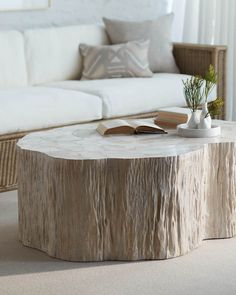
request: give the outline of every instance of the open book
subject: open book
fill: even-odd
[[[108,121],[102,122],[98,125],[97,130],[101,135],[120,134],[128,134],[149,133],[164,134],[168,133],[165,130],[158,126],[153,123],[146,122],[145,120],[127,120],[129,121],[123,120],[111,120],[113,121]]]

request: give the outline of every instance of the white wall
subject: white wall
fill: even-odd
[[[41,27],[53,25],[58,26],[63,25],[83,23],[93,23],[101,22],[101,17],[105,16],[113,18],[127,19],[131,20],[156,18],[160,15],[165,13],[167,9],[167,0],[51,0],[51,8],[44,11],[31,11],[9,12],[0,12],[0,30],[7,29],[15,29],[22,30],[28,28]]]

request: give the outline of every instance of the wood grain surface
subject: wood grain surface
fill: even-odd
[[[73,154],[73,158],[64,156],[70,151],[66,150],[60,153],[56,148],[60,144],[54,140],[54,145],[48,140],[57,134],[42,132],[21,140],[18,144],[19,164],[18,162],[19,230],[20,239],[24,245],[39,249],[56,258],[73,261],[134,260],[171,258],[186,254],[200,245],[204,239],[227,238],[236,236],[236,146],[233,133],[231,140],[229,135],[217,139],[211,139],[211,142],[194,145],[195,139],[179,139],[172,133],[159,140],[152,137],[138,137],[138,140],[149,142],[150,151],[157,145],[166,150],[166,156],[158,156],[158,148],[155,156],[138,156],[138,143],[135,158],[103,157],[90,159],[84,155],[90,151],[84,151],[82,143],[78,147],[78,155]],[[68,144],[66,132],[72,134],[75,130],[70,128],[61,131],[59,138],[64,138],[64,145]],[[235,130],[236,125],[231,124],[231,130],[226,123],[222,124],[223,132]],[[120,140],[135,141],[132,136],[128,139],[121,136]],[[185,142],[185,150],[181,150],[181,144],[178,140]],[[103,152],[110,151],[111,147],[104,146]],[[41,142],[41,150],[34,144]],[[84,132],[80,140],[86,141]],[[153,147],[150,143],[150,138],[153,138]],[[96,142],[93,147],[96,152]],[[47,146],[48,152],[44,152]]]

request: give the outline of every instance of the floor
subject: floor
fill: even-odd
[[[71,295],[96,295],[124,295],[128,294],[143,295],[206,295],[236,295],[236,238],[231,239],[206,241],[197,249],[186,256],[164,261],[132,262],[134,263],[120,262],[88,263],[71,263],[53,259],[39,251],[22,246],[19,242],[17,236],[17,192],[0,193],[0,295],[49,295]]]

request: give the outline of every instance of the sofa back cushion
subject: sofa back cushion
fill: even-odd
[[[155,72],[174,73],[179,73],[179,69],[178,69],[173,56],[173,46],[171,42],[172,22],[173,24],[174,14],[172,13],[170,14],[164,15],[155,20],[150,20],[138,22],[123,21],[111,19],[104,18],[105,27],[112,44],[118,44],[136,40],[150,40],[149,55],[149,62],[151,71]]]
[[[20,32],[14,31],[1,31],[0,34],[0,88],[7,88],[27,86],[27,77],[26,64],[24,50],[24,43],[23,36]]]
[[[77,26],[72,26],[56,28],[48,28],[32,30],[28,30],[24,32],[25,38],[26,56],[29,78],[29,85],[37,85],[50,82],[64,80],[79,79],[82,71],[82,64],[81,57],[79,53],[79,47],[80,43],[86,43],[92,45],[97,45],[108,44],[107,36],[104,28],[96,25],[81,25]]]

